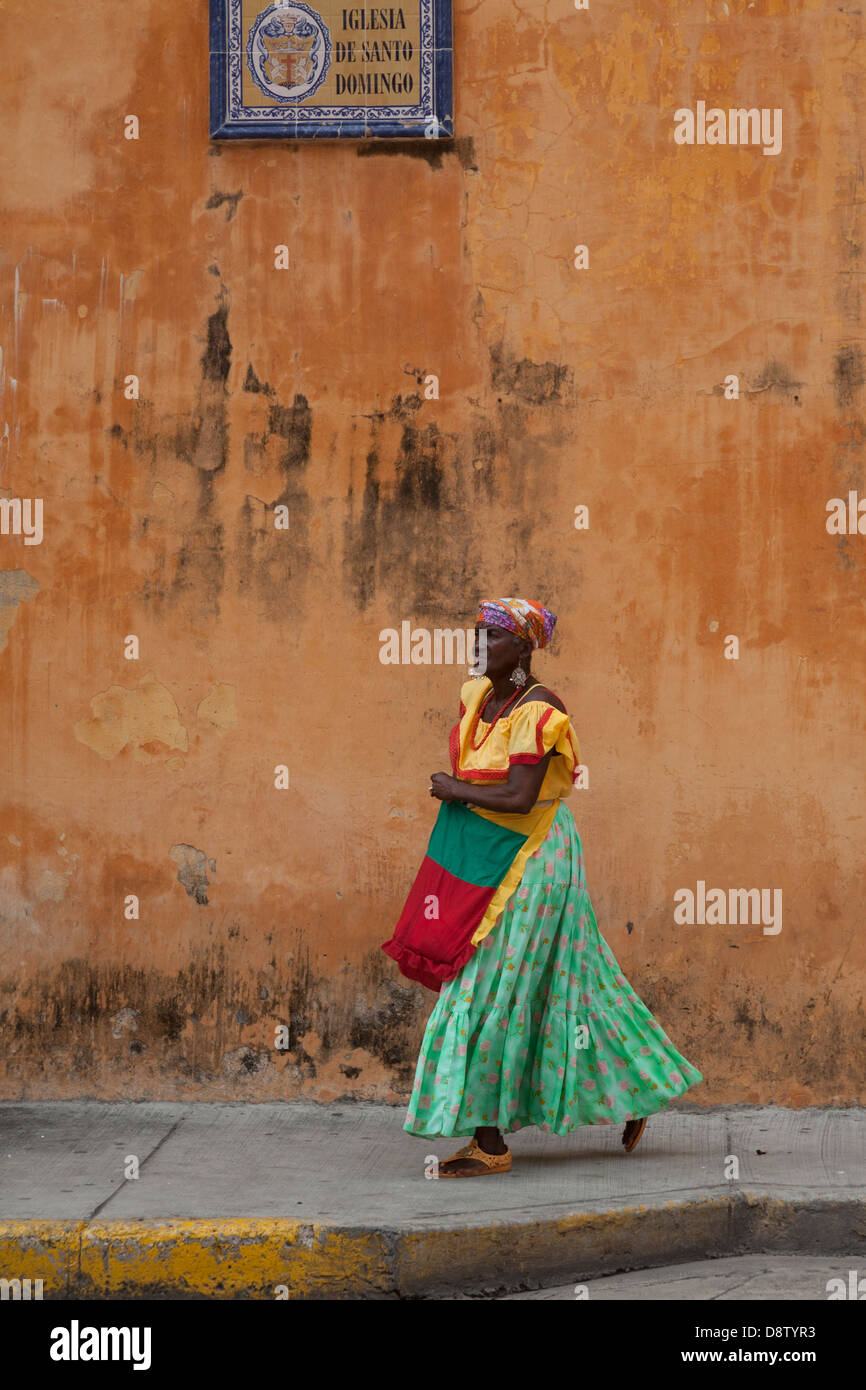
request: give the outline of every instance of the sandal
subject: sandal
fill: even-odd
[[[627,1124],[636,1124],[640,1126],[627,1144],[624,1130],[622,1140],[626,1153],[632,1152],[639,1142],[643,1134],[647,1124],[647,1117],[643,1117],[636,1120],[627,1122]]]
[[[485,1165],[485,1171],[469,1173],[461,1173],[444,1171],[440,1168],[438,1176],[442,1178],[486,1176],[495,1173],[502,1173],[510,1171],[512,1165],[511,1152],[507,1147],[504,1154],[494,1155],[486,1153],[477,1143],[477,1139],[473,1136],[471,1142],[452,1155],[452,1159],[465,1158],[479,1161]]]

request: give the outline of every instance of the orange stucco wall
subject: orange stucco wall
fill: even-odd
[[[0,13],[3,47],[0,497],[44,499],[42,544],[0,535],[0,668],[4,721],[0,864],[3,1097],[404,1098],[432,995],[404,981],[381,951],[420,859],[433,816],[427,774],[443,767],[463,669],[380,663],[382,628],[471,626],[479,593],[525,593],[559,613],[556,643],[534,663],[571,710],[591,785],[572,796],[598,922],[627,976],[705,1079],[695,1100],[851,1104],[863,1097],[864,536],[827,533],[827,500],[864,491],[862,15],[853,5],[726,1],[570,5],[455,2],[455,141],[220,145],[208,141],[207,14],[162,0],[126,7],[99,0],[35,24],[32,4],[9,0]],[[782,109],[783,150],[675,145],[674,111],[697,103]],[[675,924],[674,893],[697,884],[783,889],[783,930]],[[273,268],[277,244],[291,248],[288,272]],[[140,139],[122,138],[128,113],[139,116]],[[288,532],[272,526],[278,503],[288,505]],[[289,1050],[273,1047],[278,1024],[290,1027]],[[575,245],[588,246],[589,268],[574,268]],[[140,899],[139,920],[123,916],[128,894]],[[129,374],[140,377],[140,399],[124,397]],[[289,768],[288,790],[274,788],[276,765]]]

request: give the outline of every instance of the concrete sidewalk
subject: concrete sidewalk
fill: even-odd
[[[405,1109],[372,1104],[205,1104],[65,1102],[0,1104],[0,1278],[43,1278],[45,1298],[316,1298],[447,1297],[449,1293],[508,1292],[708,1258],[758,1253],[866,1255],[866,1110],[731,1108],[707,1110],[684,1103],[651,1120],[636,1152],[625,1156],[618,1127],[584,1127],[562,1140],[530,1127],[508,1138],[515,1162],[511,1174],[479,1180],[428,1180],[430,1154],[443,1161],[466,1140],[416,1139],[401,1130]]]

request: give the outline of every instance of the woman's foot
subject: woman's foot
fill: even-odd
[[[505,1172],[511,1169],[511,1155],[498,1129],[494,1127],[478,1127],[470,1143],[460,1150],[457,1155],[439,1165],[439,1176],[452,1177],[485,1175],[495,1172]],[[470,1157],[473,1152],[482,1153],[499,1162],[489,1163],[477,1157]]]
[[[627,1153],[631,1152],[637,1145],[644,1132],[647,1122],[647,1117],[637,1119],[628,1121],[625,1126],[622,1137],[622,1143],[625,1148]]]

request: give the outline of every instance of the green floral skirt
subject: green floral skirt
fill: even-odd
[[[523,877],[498,922],[457,976],[443,987],[426,1026],[404,1129],[415,1135],[466,1136],[485,1124],[511,1132],[529,1124],[561,1136],[582,1125],[620,1123],[659,1112],[703,1077],[679,1052],[627,981],[599,931],[586,885],[582,846],[571,811],[562,801],[545,841],[528,860]]]

